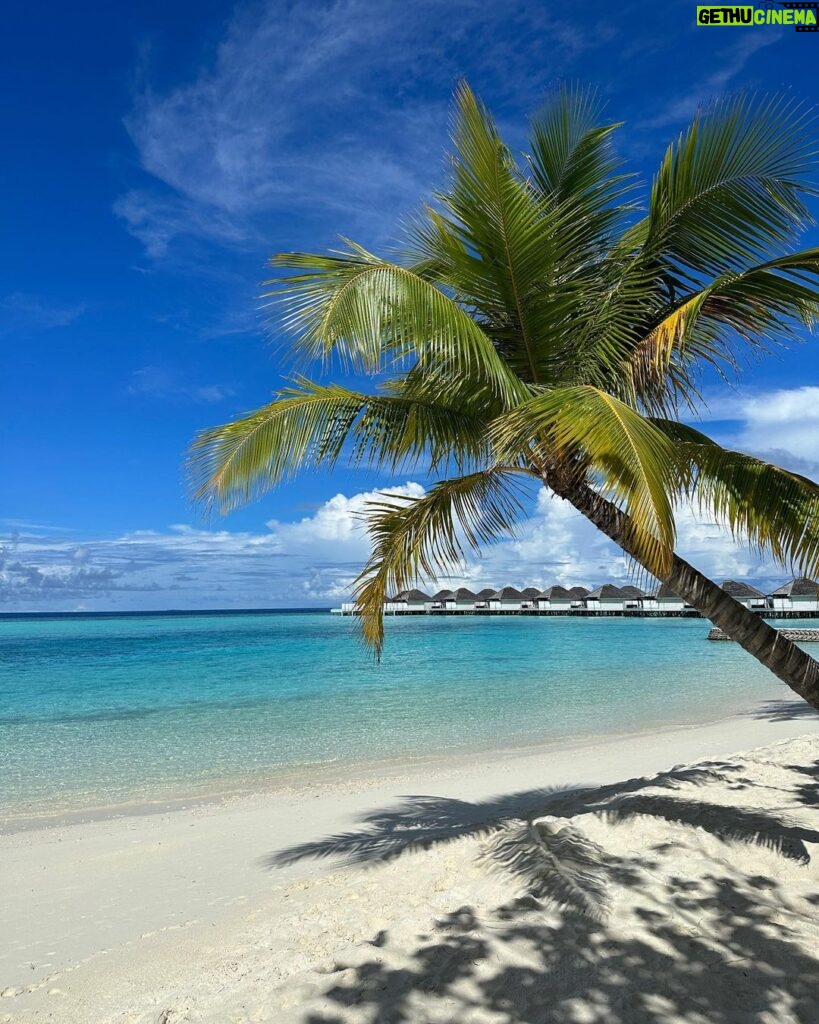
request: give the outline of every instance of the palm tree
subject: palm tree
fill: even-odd
[[[793,101],[738,99],[714,104],[668,147],[641,216],[636,178],[624,172],[611,147],[617,124],[602,123],[594,94],[565,88],[533,119],[529,154],[518,161],[504,144],[486,110],[465,85],[457,89],[449,185],[407,228],[400,251],[385,260],[352,243],[329,255],[286,253],[272,258],[277,275],[265,296],[283,304],[282,320],[298,356],[373,377],[367,393],[298,376],[269,404],[231,423],[201,432],[191,450],[194,495],[225,512],[262,494],[304,468],[332,466],[341,459],[395,470],[422,467],[438,480],[421,498],[383,497],[366,512],[373,552],[355,587],[364,638],[379,653],[383,643],[382,607],[387,593],[460,565],[467,552],[506,536],[523,511],[522,488],[531,478],[568,501],[644,568],[712,620],[811,704],[819,709],[819,665],[675,553],[675,510],[687,503],[729,525],[733,535],[808,576],[819,568],[819,486],[803,477],[729,449],[679,421],[679,411],[697,407],[703,367],[732,373],[744,357],[794,338],[817,314],[819,249],[786,254],[807,223],[813,148],[812,117]]]

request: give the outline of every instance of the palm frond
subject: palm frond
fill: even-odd
[[[460,240],[468,263],[462,258],[459,265],[472,273],[471,289],[491,335],[514,337],[516,344],[507,347],[507,358],[524,379],[536,383],[540,376],[537,348],[539,334],[531,298],[549,272],[549,206],[522,177],[511,154],[501,140],[490,115],[465,83],[456,90],[457,111],[453,135],[454,151],[452,180],[446,193],[439,197],[449,216],[449,228]]]
[[[452,374],[484,382],[504,403],[513,404],[522,387],[506,364],[500,359],[487,335],[460,305],[414,270],[384,261],[351,242],[349,251],[330,256],[299,253],[280,253],[271,259],[272,266],[293,272],[266,282],[271,289],[262,296],[284,304],[283,326],[297,337],[295,347],[313,358],[325,358],[334,352],[350,365],[372,374],[397,365],[417,364],[448,368]]]
[[[505,468],[495,468],[436,483],[423,497],[413,498],[393,495],[383,501],[369,503],[364,515],[372,545],[371,556],[355,585],[355,595],[363,638],[378,656],[383,646],[383,605],[390,591],[406,589],[422,576],[433,579],[439,574],[459,568],[467,551],[479,552],[482,546],[510,533],[523,511],[521,478]]]
[[[666,404],[675,392],[686,401],[695,387],[692,375],[706,364],[722,373],[740,370],[740,351],[755,354],[798,338],[798,327],[812,328],[819,313],[819,249],[809,249],[749,268],[741,273],[724,275],[691,295],[683,296],[635,346],[629,358],[629,367],[639,398],[649,407]]]
[[[598,253],[631,205],[623,202],[633,189],[634,175],[619,172],[623,162],[613,153],[612,136],[623,123],[602,123],[602,105],[596,90],[564,86],[532,119],[530,164],[535,185],[559,213],[566,230],[558,233],[557,244],[565,240],[566,246],[586,260]]]
[[[346,453],[349,463],[387,466],[396,471],[428,462],[432,471],[453,459],[458,466],[481,460],[487,449],[480,418],[459,408],[398,393],[373,395],[354,392],[336,384],[324,385],[299,378],[293,387],[279,391],[273,402],[230,423],[201,432],[192,445],[188,466],[194,499],[215,505],[223,513],[257,498],[306,468],[331,467]]]
[[[620,270],[602,259],[609,235],[625,209],[620,203],[626,177],[617,174],[606,138],[611,127],[596,131],[589,127],[590,112],[581,94],[564,94],[562,102],[535,120],[535,153],[527,167],[520,168],[501,139],[489,115],[466,85],[457,93],[452,179],[446,191],[437,197],[440,210],[426,209],[413,225],[408,253],[418,273],[435,280],[471,310],[506,362],[529,383],[575,379],[579,365],[586,381],[597,381],[600,353],[609,352],[612,364],[623,359],[622,341],[632,337],[634,311],[646,307],[646,275],[632,274],[625,289]],[[619,286],[621,301],[613,306],[608,299]],[[633,301],[622,301],[626,291]]]
[[[673,510],[669,494],[669,469],[674,459],[674,447],[666,435],[634,409],[610,395],[588,385],[543,391],[497,419],[490,428],[497,458],[504,464],[529,457],[531,465],[553,468],[555,473],[572,474],[572,467],[578,467],[584,475],[592,474],[595,483],[629,514],[642,559],[662,575],[674,545],[675,531]]]
[[[651,421],[674,442],[679,493],[694,503],[701,513],[709,514],[728,527],[735,540],[746,543],[759,552],[769,552],[781,565],[792,568],[797,575],[812,576],[819,572],[819,484],[805,477],[743,453],[725,449],[699,431],[678,422],[658,419]]]
[[[804,198],[814,192],[812,175],[816,156],[816,125],[814,115],[798,101],[775,97],[759,100],[744,96],[719,102],[700,115],[667,151],[653,185],[647,224],[634,232],[644,231],[643,255],[676,265],[683,276],[718,275],[769,258],[774,248],[791,242],[811,219]]]

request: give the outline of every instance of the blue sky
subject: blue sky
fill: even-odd
[[[7,418],[0,458],[3,487],[0,526],[0,610],[269,606],[337,603],[368,550],[354,517],[369,492],[393,487],[419,494],[425,481],[346,471],[306,477],[227,519],[204,523],[187,499],[181,461],[195,431],[263,403],[280,381],[275,330],[265,330],[258,298],[266,257],[285,248],[326,249],[343,233],[377,250],[442,177],[452,88],[463,75],[490,106],[510,143],[523,147],[526,119],[553,85],[569,78],[598,85],[612,118],[626,120],[618,147],[646,177],[702,101],[741,89],[790,92],[815,104],[819,36],[770,26],[730,31],[695,27],[695,3],[629,4],[527,2],[343,0],[333,3],[148,3],[16,5],[5,12],[0,67],[3,130],[0,337],[3,348],[2,406]],[[750,369],[738,390],[713,396],[710,428],[723,440],[819,475],[819,348],[814,341]],[[484,584],[572,582],[592,584],[626,575],[627,564],[571,511],[542,494],[518,537],[464,567],[463,580]],[[733,545],[711,524],[682,518],[681,550],[716,575],[775,580],[782,571]]]

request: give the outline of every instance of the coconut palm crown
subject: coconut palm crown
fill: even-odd
[[[819,571],[819,486],[805,478],[718,444],[678,420],[697,405],[703,368],[733,373],[748,355],[796,338],[818,313],[819,249],[790,251],[808,224],[815,147],[812,115],[792,100],[739,98],[714,104],[669,146],[646,197],[615,156],[612,142],[619,125],[604,122],[594,93],[564,87],[532,121],[529,152],[518,159],[503,142],[487,111],[465,84],[457,90],[448,184],[406,229],[401,249],[386,260],[351,242],[329,255],[286,253],[271,258],[279,273],[268,285],[296,357],[372,377],[367,393],[298,375],[263,408],[197,436],[189,457],[195,496],[224,512],[261,495],[303,469],[346,461],[394,471],[420,468],[437,480],[421,498],[383,497],[366,511],[373,554],[354,586],[365,640],[379,653],[383,643],[382,606],[389,592],[455,569],[469,553],[508,534],[525,508],[522,491],[531,478],[572,503],[644,568],[689,600],[812,703],[819,705],[818,664],[786,641],[675,554],[675,511],[687,503],[729,525],[733,535],[807,576]]]

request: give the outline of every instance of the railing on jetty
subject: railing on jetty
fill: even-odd
[[[784,628],[776,631],[785,639],[796,642],[819,642],[819,629],[813,628]],[[734,639],[720,628],[716,627],[709,631],[707,639],[717,641],[730,641]]]

